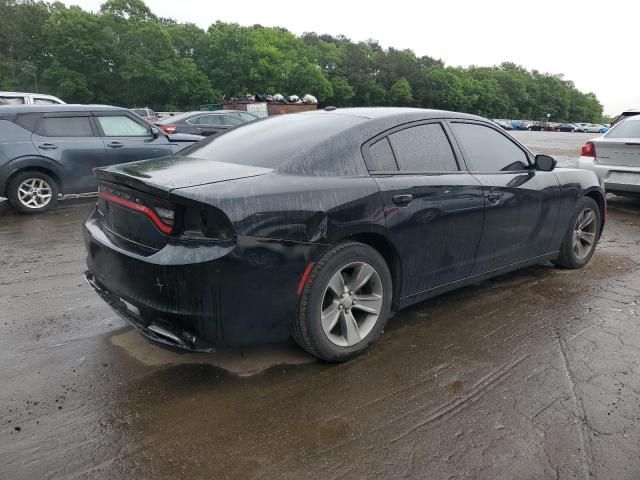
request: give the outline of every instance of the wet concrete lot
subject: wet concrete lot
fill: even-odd
[[[80,225],[93,203],[89,200],[67,202],[49,214],[29,217],[13,215],[0,206],[0,479],[112,479],[339,478],[522,479],[567,478],[638,479],[640,472],[640,201],[610,196],[608,226],[591,265],[580,271],[557,270],[550,265],[536,266],[453,292],[397,314],[369,353],[347,364],[329,365],[315,361],[290,345],[220,351],[210,355],[177,355],[148,344],[112,313],[83,281],[84,257]],[[570,151],[566,142],[557,148]]]

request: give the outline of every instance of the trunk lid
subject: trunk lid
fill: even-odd
[[[97,180],[125,186],[162,198],[168,198],[171,190],[262,175],[270,173],[273,169],[214,161],[177,155],[162,158],[133,162],[96,170]]]
[[[599,164],[606,165],[636,167],[640,167],[640,138],[611,138],[601,137],[591,141],[595,147],[596,159]]]

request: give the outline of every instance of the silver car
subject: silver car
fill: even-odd
[[[577,163],[578,168],[594,171],[602,181],[607,192],[624,195],[635,195],[640,194],[640,116],[633,116],[617,124],[603,135],[589,141],[582,147],[581,156]]]

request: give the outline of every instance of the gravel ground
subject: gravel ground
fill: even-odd
[[[244,350],[222,350],[210,355],[177,355],[148,344],[105,306],[83,281],[84,252],[79,225],[92,207],[90,199],[62,203],[57,210],[39,216],[19,216],[0,208],[0,479],[115,479],[335,478],[610,479],[639,479],[640,473],[640,201],[610,197],[608,224],[593,261],[581,271],[563,271],[548,265],[532,267],[435,298],[395,315],[381,338],[366,355],[343,365],[319,363],[289,344]],[[570,163],[587,135],[515,132],[534,152],[548,152]]]

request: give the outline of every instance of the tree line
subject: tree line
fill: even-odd
[[[511,62],[489,67],[472,66],[467,68],[446,66],[442,60],[416,54],[410,49],[383,48],[375,41],[355,42],[346,37],[309,33],[298,36],[284,29],[216,22],[205,31],[197,26],[155,16],[142,0],[107,0],[96,14],[62,4],[30,0],[0,0],[0,90],[38,91],[55,94],[68,102],[109,104],[125,106],[149,106],[157,110],[185,110],[248,93],[314,94],[322,104],[338,106],[411,106],[469,112],[493,118],[540,120],[550,114],[551,121],[576,121],[597,122],[602,120],[602,106],[594,94],[581,92],[563,76],[531,71]]]

